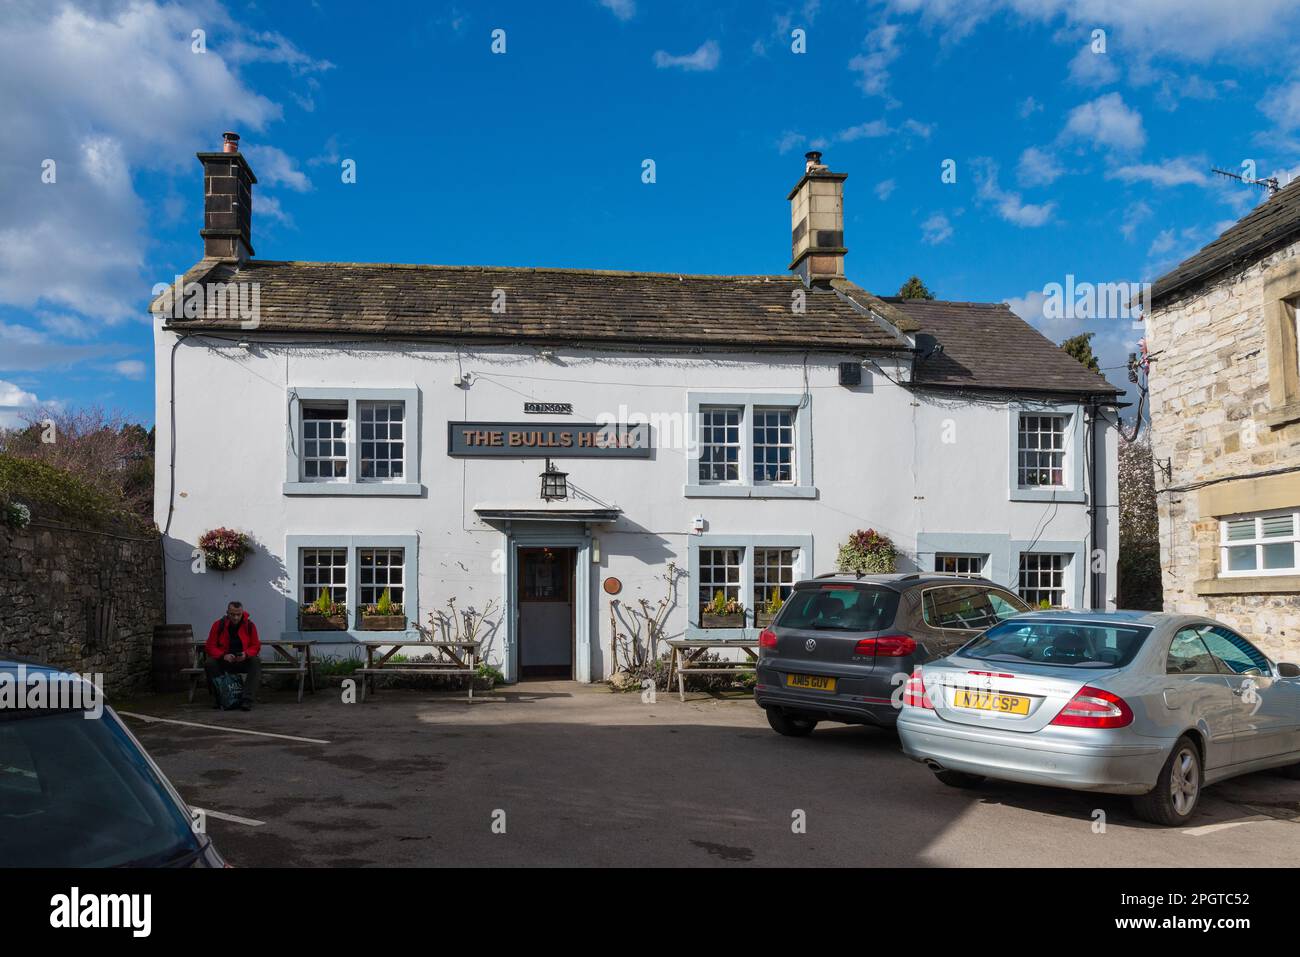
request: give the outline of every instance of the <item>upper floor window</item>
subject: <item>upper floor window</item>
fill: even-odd
[[[700,436],[699,481],[703,483],[714,482],[734,482],[740,479],[740,457],[742,448],[740,436],[742,408],[713,407],[701,409]]]
[[[420,495],[419,474],[419,392],[413,389],[299,387],[289,389],[289,433],[286,444],[288,459],[283,493],[317,495]]]
[[[1294,511],[1244,515],[1223,519],[1220,523],[1220,576],[1227,576],[1296,574],[1300,567],[1297,562],[1296,546],[1300,537],[1297,533],[1299,515]]]
[[[1018,483],[1021,488],[1066,488],[1066,448],[1068,416],[1053,414],[1033,414],[1021,413],[1019,420],[1018,437]]]
[[[348,473],[348,412],[346,403],[324,404],[313,404],[302,407],[302,478],[308,481],[331,480],[346,480]]]
[[[692,393],[689,397],[693,448],[685,495],[699,497],[815,497],[816,491],[812,484],[810,408],[811,395]]]

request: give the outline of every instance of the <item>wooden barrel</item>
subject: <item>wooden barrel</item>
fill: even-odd
[[[152,678],[154,690],[158,692],[171,692],[183,690],[188,687],[186,679],[181,673],[182,669],[193,666],[193,632],[190,624],[167,624],[154,626],[152,645]]]

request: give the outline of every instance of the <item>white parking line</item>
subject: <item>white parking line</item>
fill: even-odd
[[[222,820],[254,827],[263,826],[265,822],[251,819],[216,811],[194,807],[190,810],[200,812],[206,816]]]
[[[1278,819],[1265,815],[1257,815],[1242,820],[1206,825],[1183,829],[1181,833],[1193,836],[1202,836],[1223,830],[1247,824],[1274,820]]]
[[[132,717],[150,723],[160,722],[192,727],[209,729],[238,734],[262,736],[295,741],[323,744],[330,744],[326,740],[245,729],[234,728],[151,716],[129,712],[119,711],[118,714],[124,717]]]

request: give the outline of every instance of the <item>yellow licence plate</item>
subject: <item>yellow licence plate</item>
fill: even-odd
[[[978,710],[993,711],[1006,714],[1028,715],[1030,701],[1027,697],[1012,695],[961,690],[957,690],[954,695],[953,706],[959,708]]]
[[[794,674],[787,674],[786,683],[788,687],[834,692],[836,688],[836,679],[822,676]]]

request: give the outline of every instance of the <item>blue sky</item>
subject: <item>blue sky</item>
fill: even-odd
[[[535,3],[26,2],[0,3],[0,96],[7,127],[0,159],[0,407],[103,405],[144,423],[153,422],[151,330],[144,308],[154,283],[168,280],[200,258],[201,178],[195,151],[218,148],[223,129],[238,129],[258,178],[252,235],[258,258],[560,266],[710,273],[780,273],[789,262],[788,190],[799,177],[806,149],[821,148],[830,167],[845,174],[847,272],[866,289],[890,295],[914,272],[942,298],[1008,302],[1055,340],[1093,330],[1105,366],[1121,365],[1137,334],[1123,319],[1043,319],[1042,292],[1047,283],[1148,281],[1216,236],[1266,194],[1210,175],[1210,165],[1288,178],[1299,164],[1300,74],[1292,65],[1300,13],[1289,1],[919,0],[682,3],[618,0]],[[357,183],[341,182],[341,162],[356,160]],[[791,51],[793,30],[806,31],[806,53]],[[491,52],[494,29],[505,30],[505,54]],[[656,182],[642,183],[643,160],[655,161]],[[46,159],[55,160],[55,182],[41,182]],[[193,30],[205,30],[202,52],[194,52]],[[940,176],[951,159],[957,181]]]

